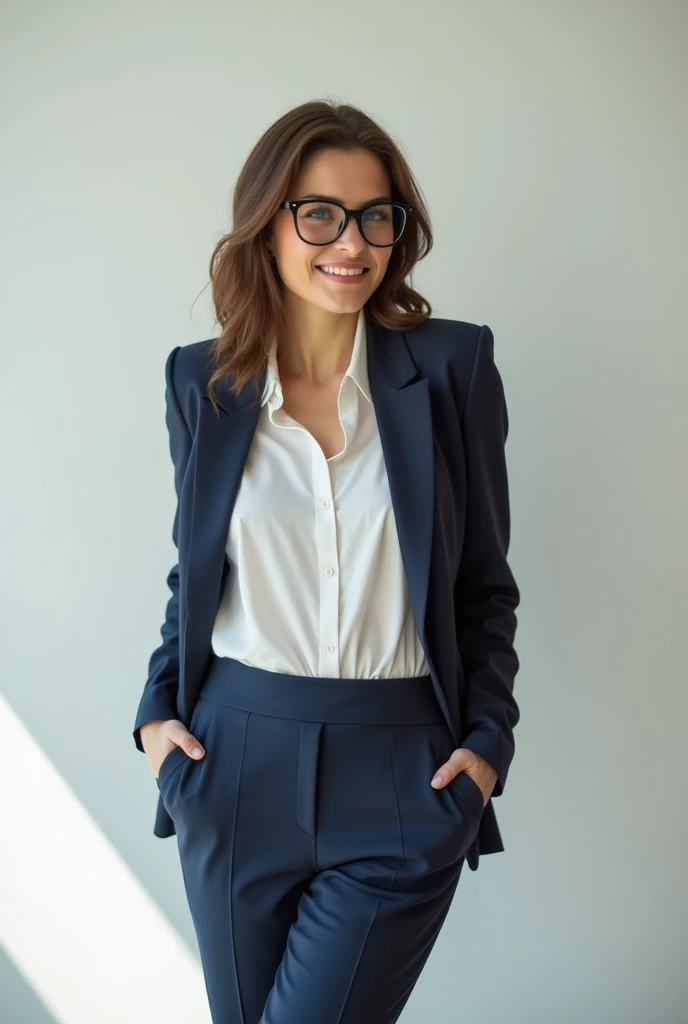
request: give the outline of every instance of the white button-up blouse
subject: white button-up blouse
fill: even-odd
[[[259,419],[230,521],[226,552],[230,565],[211,637],[213,652],[259,668],[288,674],[344,678],[387,678],[426,675],[429,670],[415,625],[399,544],[387,476],[368,379],[365,316],[360,309],[351,360],[338,392],[338,411],[346,442],[341,452],[327,459],[314,436],[284,410],[275,345],[270,353]]]

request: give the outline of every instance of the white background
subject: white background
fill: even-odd
[[[11,860],[29,890],[38,871],[47,896],[32,902],[33,927],[64,929],[54,950],[106,1004],[101,957],[113,957],[107,922],[93,903],[77,871],[64,880],[51,856],[55,828],[78,858],[99,832],[103,863],[115,852],[130,929],[150,936],[152,958],[169,955],[151,914],[159,907],[169,923],[170,984],[197,986],[198,974],[178,969],[178,937],[197,956],[175,845],[152,836],[157,789],[146,757],[134,749],[131,727],[168,597],[165,578],[175,560],[173,479],[164,422],[164,360],[172,347],[216,335],[206,280],[213,244],[228,227],[232,184],[254,141],[279,115],[307,99],[332,98],[360,105],[399,141],[427,198],[436,239],[432,252],[413,275],[436,315],[489,324],[506,390],[511,434],[507,446],[512,502],[511,564],[522,592],[516,648],[523,665],[516,682],[522,720],[505,795],[495,805],[507,851],[465,871],[449,919],[403,1015],[404,1024],[683,1024],[686,1008],[686,5],[684,2],[5,3],[0,26],[2,269],[1,272],[2,624],[1,690],[6,698],[2,789],[23,810],[10,824],[16,855],[17,843],[35,841],[36,815],[43,813],[34,788],[24,789],[22,727],[47,756],[44,783],[57,801],[56,772],[77,799],[82,812],[50,813],[41,855]],[[7,936],[0,983],[9,1024],[105,1022],[106,1016],[81,1016],[62,990],[73,981],[58,970],[45,971],[45,945]],[[47,893],[71,885],[70,906],[89,914],[89,941],[80,940],[69,914],[57,921]],[[160,983],[143,971],[140,1007]]]

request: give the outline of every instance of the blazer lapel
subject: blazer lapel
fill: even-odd
[[[427,378],[418,376],[418,369],[410,353],[403,332],[387,329],[373,321],[366,307],[367,345],[370,387],[389,484],[403,563],[408,583],[417,631],[425,646],[425,621],[433,529],[434,499],[434,450],[429,385]]]
[[[366,306],[367,348],[369,381],[388,478],[402,557],[417,629],[433,672],[425,638],[425,622],[434,515],[434,449],[428,378],[420,378],[403,333],[375,324]],[[193,507],[188,529],[185,604],[189,627],[185,623],[183,660],[187,679],[198,678],[204,667],[224,579],[225,555],[230,519],[261,410],[250,384],[237,399],[225,385],[216,391],[220,411],[216,414],[208,398],[202,399],[195,448]]]
[[[226,562],[225,554],[231,515],[260,413],[260,404],[251,405],[253,386],[248,384],[237,399],[225,384],[215,390],[220,412],[215,411],[205,394],[201,400],[196,439],[192,508],[189,530],[185,598],[187,621],[184,625],[182,658],[186,680],[194,680],[200,678],[209,653],[213,626],[220,600]]]

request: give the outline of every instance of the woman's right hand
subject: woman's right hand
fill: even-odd
[[[157,778],[160,766],[162,762],[175,746],[181,746],[189,756],[199,759],[205,755],[205,751],[200,743],[178,719],[154,720],[144,723],[140,729],[141,742],[155,776]]]

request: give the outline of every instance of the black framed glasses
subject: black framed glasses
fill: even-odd
[[[409,204],[396,201],[370,203],[358,210],[349,209],[336,202],[304,199],[293,201],[283,201],[278,209],[291,209],[297,234],[304,242],[314,245],[329,245],[342,234],[351,218],[355,220],[365,241],[374,246],[385,247],[393,245],[400,240],[407,225],[413,208]]]

